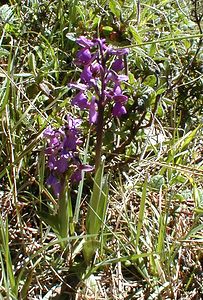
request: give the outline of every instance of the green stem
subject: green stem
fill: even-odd
[[[96,130],[96,145],[95,170],[97,171],[101,163],[102,148],[103,136],[104,117],[104,113],[105,93],[105,74],[106,62],[105,60],[103,51],[102,46],[103,45],[99,44],[100,53],[101,57],[101,62],[103,69],[101,72],[101,92],[99,97],[98,106],[98,116]]]
[[[64,177],[62,181],[62,190],[59,197],[58,202],[59,207],[58,208],[59,233],[60,237],[61,238],[63,239],[68,237],[68,189],[66,185],[66,178]],[[65,248],[67,242],[62,241],[64,242],[61,243],[63,249],[64,248]]]
[[[104,107],[102,101],[99,101],[98,108],[98,115],[96,131],[96,151],[95,164],[95,168],[96,172],[98,168],[99,167],[101,162],[102,148],[103,133],[104,115]]]
[[[203,38],[203,34],[195,34],[193,35],[185,35],[177,37],[171,38],[167,38],[163,39],[155,40],[150,41],[141,43],[139,44],[135,44],[125,45],[125,47],[119,47],[122,48],[131,48],[143,46],[153,44],[168,42],[173,41],[182,41],[184,39],[188,39]]]

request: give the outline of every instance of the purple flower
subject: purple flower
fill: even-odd
[[[107,75],[106,78],[106,83],[110,82],[108,81],[112,81],[116,84],[118,84],[123,81],[128,81],[128,76],[126,75],[119,75],[115,72],[111,70],[110,70]]]
[[[106,94],[107,98],[111,99],[109,100],[114,100],[115,102],[126,103],[128,99],[128,97],[122,94],[122,90],[119,84],[117,84],[119,83],[115,84],[113,91],[110,91],[110,92]]]
[[[74,105],[78,106],[79,108],[83,110],[84,109],[89,107],[88,101],[86,97],[82,91],[80,91],[72,100],[71,104]]]
[[[56,162],[55,163],[56,170],[61,174],[65,172],[66,170],[67,172],[68,164],[67,157],[63,156],[60,156]]]
[[[122,92],[121,88],[119,84],[116,84],[114,88],[114,94],[113,99],[115,102],[112,112],[114,117],[119,117],[121,116],[127,112],[125,106],[123,105],[127,102],[128,98],[128,97],[122,94]]]
[[[119,84],[115,84],[114,89],[113,88],[114,95],[118,95],[122,94],[122,90]]]
[[[62,189],[62,185],[58,179],[51,173],[47,179],[46,184],[52,187],[55,195],[56,196],[58,197]]]
[[[97,104],[95,102],[95,95],[94,97],[93,95],[92,100],[90,104],[89,113],[89,123],[92,124],[96,123],[98,115],[97,108]]]
[[[123,74],[121,75],[117,75],[116,80],[118,82],[124,81],[128,81],[128,76]]]
[[[81,181],[82,177],[82,171],[80,169],[76,169],[72,175],[71,176],[71,181],[72,183]]]
[[[55,132],[50,126],[46,128],[43,134],[44,136],[48,138],[53,137],[55,136]]]
[[[83,36],[81,36],[77,39],[76,40],[77,44],[78,44],[83,47],[93,47],[94,45],[94,43],[90,40]]]
[[[120,58],[119,58],[115,60],[112,65],[111,68],[113,71],[117,72],[121,71],[124,67],[124,64],[122,59]]]
[[[128,97],[122,94],[118,94],[120,95],[116,95],[112,98],[116,101],[115,102],[123,103],[123,104],[127,102],[128,98]]]
[[[105,95],[103,100],[103,104],[106,105],[108,101],[112,100],[115,101],[115,105],[114,111],[121,111],[116,114],[123,114],[125,110],[122,106],[120,109],[118,103],[123,104],[127,102],[127,96],[123,95],[120,85],[120,82],[128,80],[128,75],[118,74],[118,72],[122,71],[124,67],[124,63],[121,56],[125,55],[129,53],[129,49],[125,48],[121,49],[114,49],[106,44],[106,40],[104,39],[97,38],[90,40],[83,36],[82,36],[77,39],[77,43],[83,48],[77,52],[76,59],[76,64],[84,66],[82,73],[81,71],[80,81],[86,84],[79,83],[75,84],[70,84],[70,87],[76,88],[81,91],[72,99],[72,105],[77,105],[81,109],[89,109],[89,121],[91,124],[97,122],[98,108],[96,102],[100,101],[101,95]],[[93,98],[89,105],[89,103],[86,97],[83,92],[87,90],[93,91],[94,98]],[[118,57],[110,64],[110,59],[113,54]],[[112,91],[112,82],[114,82],[116,87]],[[95,47],[94,48],[92,53],[91,47]]]
[[[44,132],[44,134],[43,132],[44,137],[48,138],[49,142],[49,146],[52,147],[56,147],[58,145],[59,141],[60,133],[56,130],[55,130],[50,127],[48,127]]]
[[[71,129],[75,128],[80,126],[82,121],[81,120],[81,119],[76,118],[78,119],[71,117],[73,116],[67,115],[66,118],[68,122],[68,128]]]
[[[91,70],[91,67],[89,66],[84,66],[84,68],[82,72],[80,77],[83,82],[88,83],[89,83],[93,76],[93,74]]]
[[[92,41],[96,44],[94,45],[98,44],[101,48],[101,49],[105,51],[106,50],[110,48],[106,45],[106,39],[102,38],[104,39],[97,38]]]
[[[60,139],[61,133],[57,130],[55,130],[50,127],[48,127],[44,132],[44,138],[45,136],[48,140],[48,146],[46,150],[45,149],[45,154],[49,155],[53,155],[54,153],[58,151],[58,150],[61,146],[61,142]]]
[[[56,160],[55,155],[50,155],[48,161],[48,166],[50,170],[54,170],[56,167],[55,168]]]
[[[71,181],[73,182],[77,182],[81,181],[82,177],[82,171],[90,172],[93,171],[94,168],[92,166],[88,165],[79,164],[77,167],[77,168],[74,172],[71,177]]]
[[[122,49],[112,49],[110,52],[112,55],[121,56],[125,55],[129,53],[129,49],[128,48],[124,48]]]
[[[70,115],[66,115],[66,124],[62,128],[57,130],[49,127],[45,130],[44,135],[48,140],[48,146],[44,153],[48,156],[47,165],[50,171],[50,174],[46,181],[47,185],[51,186],[56,197],[58,197],[64,188],[64,184],[65,176],[70,173],[70,171],[74,170],[70,178],[72,182],[80,181],[82,177],[82,171],[91,171],[93,168],[87,165],[82,165],[79,160],[78,155],[77,146],[81,143],[79,127],[81,123],[80,119],[74,118]],[[78,99],[75,97],[77,101],[83,96],[82,91],[77,94]]]
[[[80,143],[80,139],[78,137],[78,132],[74,129],[67,131],[66,136],[64,139],[63,145],[64,149],[64,153],[68,153],[68,151],[76,151],[77,145],[81,144]]]
[[[90,68],[91,67],[92,76],[95,77],[99,75],[100,73],[101,65],[98,63],[93,63],[95,64],[91,64]]]
[[[77,65],[86,65],[90,63],[92,58],[92,56],[90,50],[88,48],[84,48],[80,50],[79,50],[76,55],[76,59],[75,62]]]
[[[127,112],[125,107],[122,103],[119,102],[115,103],[112,111],[114,117],[121,117],[122,115],[127,113]]]

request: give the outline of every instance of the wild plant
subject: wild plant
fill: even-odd
[[[54,229],[61,239],[67,239],[70,232],[73,234],[75,230],[70,230],[70,218],[74,214],[71,208],[70,189],[71,184],[82,180],[84,171],[94,171],[95,173],[93,189],[87,212],[86,225],[87,240],[83,248],[85,258],[88,265],[95,252],[96,241],[101,227],[104,222],[107,207],[108,189],[108,182],[107,177],[104,173],[104,163],[102,160],[102,149],[103,143],[104,125],[112,120],[110,118],[118,118],[127,113],[125,106],[127,102],[128,98],[123,92],[123,88],[122,84],[128,80],[128,76],[121,72],[125,70],[124,61],[124,56],[128,54],[129,49],[115,49],[107,45],[105,39],[96,38],[92,40],[82,36],[75,41],[82,48],[76,53],[75,65],[82,68],[79,80],[76,82],[70,82],[69,87],[76,90],[76,94],[72,99],[71,104],[77,108],[79,112],[83,111],[87,112],[89,121],[87,126],[94,126],[96,133],[94,166],[82,163],[80,157],[80,148],[82,144],[82,132],[81,119],[70,114],[65,117],[65,123],[62,128],[56,129],[49,127],[44,131],[44,136],[48,142],[45,152],[47,159],[47,163],[50,173],[46,181],[47,185],[51,186],[55,195],[58,199],[58,209],[56,215],[51,217],[52,221],[54,220]],[[64,248],[67,245],[64,240],[62,244]],[[50,216],[45,219],[50,219]]]

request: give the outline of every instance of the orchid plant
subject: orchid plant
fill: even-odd
[[[105,39],[98,38],[91,40],[81,35],[76,41],[81,48],[76,54],[76,58],[74,63],[82,69],[79,81],[75,83],[70,83],[69,87],[78,91],[70,103],[82,110],[87,110],[89,113],[89,123],[96,125],[95,168],[97,170],[101,162],[105,110],[111,111],[113,117],[120,117],[127,112],[125,106],[128,99],[123,93],[121,83],[128,80],[128,76],[124,74],[120,74],[124,69],[124,57],[130,51],[126,48],[122,49],[114,49],[110,46],[107,46]],[[82,177],[82,171],[92,171],[94,168],[88,165],[83,165],[80,161],[77,147],[82,143],[80,135],[79,127],[82,121],[78,118],[74,119],[71,115],[66,116],[66,123],[62,128],[57,130],[49,127],[44,131],[44,137],[48,139],[48,146],[45,153],[48,157],[48,166],[50,170],[50,174],[47,180],[47,184],[52,186],[55,195],[59,196],[64,187],[65,181],[67,174],[71,182],[79,182]]]
[[[75,65],[81,69],[80,79],[76,82],[69,83],[69,87],[77,91],[71,101],[71,105],[83,111],[87,111],[90,125],[96,127],[95,166],[85,165],[80,162],[79,147],[82,142],[80,129],[82,120],[74,118],[70,114],[66,116],[65,125],[59,129],[55,129],[48,127],[44,132],[44,137],[49,141],[45,153],[48,158],[47,163],[50,173],[46,183],[53,188],[54,193],[58,198],[58,212],[55,219],[56,228],[61,238],[67,238],[67,225],[69,217],[67,212],[71,205],[71,200],[68,191],[69,183],[79,182],[82,178],[82,171],[95,171],[95,180],[87,214],[86,230],[88,234],[98,235],[101,225],[103,221],[107,205],[108,189],[108,183],[103,174],[104,168],[102,161],[102,149],[104,130],[104,125],[109,119],[105,120],[105,116],[112,118],[119,118],[126,113],[126,105],[128,98],[123,92],[122,87],[122,83],[128,81],[128,75],[120,73],[125,69],[124,62],[124,56],[128,54],[129,49],[114,49],[106,44],[106,40],[97,38],[90,40],[83,36],[75,40],[81,48],[76,54]],[[86,241],[84,248],[84,254],[88,263],[90,261],[95,249],[90,247],[95,242],[95,238]],[[92,226],[93,222],[96,225]]]

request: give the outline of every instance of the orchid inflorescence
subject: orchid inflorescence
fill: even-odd
[[[118,74],[124,69],[124,63],[123,56],[128,54],[129,50],[127,48],[121,49],[114,49],[110,46],[106,45],[105,39],[100,39],[98,38],[90,40],[82,36],[75,41],[83,48],[77,52],[75,62],[76,65],[83,68],[80,77],[80,82],[68,85],[72,88],[76,88],[79,91],[72,100],[72,105],[78,106],[81,110],[88,109],[89,111],[89,123],[96,123],[99,113],[100,107],[112,107],[108,104],[113,103],[112,113],[114,117],[119,117],[126,113],[125,105],[128,99],[128,97],[122,93],[121,82],[129,80],[127,75]],[[89,102],[88,95],[91,91],[91,98]]]
[[[101,153],[103,133],[104,113],[106,107],[112,110],[113,117],[120,117],[127,112],[125,107],[128,97],[122,93],[121,83],[128,80],[128,76],[118,73],[124,69],[124,61],[123,56],[129,53],[129,49],[114,49],[110,46],[106,45],[105,39],[96,39],[90,40],[82,36],[75,41],[82,47],[77,53],[75,61],[76,66],[82,67],[82,71],[78,82],[69,84],[69,87],[78,90],[77,94],[72,99],[71,104],[77,107],[81,110],[89,110],[89,120],[90,124],[96,124],[96,142],[95,169],[97,170],[101,161]],[[48,156],[48,166],[50,173],[46,183],[52,187],[55,195],[59,197],[61,192],[64,188],[66,183],[66,176],[72,182],[79,182],[82,177],[82,171],[92,171],[94,168],[88,165],[84,165],[80,162],[78,148],[82,141],[80,135],[79,127],[81,123],[81,119],[74,119],[70,114],[66,118],[66,124],[60,129],[47,128],[44,133],[44,137],[48,139],[48,146],[44,153]]]
[[[80,133],[78,128],[81,123],[81,119],[75,119],[71,116],[69,114],[66,118],[66,125],[59,129],[55,129],[48,127],[44,132],[44,136],[48,141],[48,145],[44,153],[48,156],[48,167],[50,171],[50,175],[47,179],[46,183],[52,187],[55,195],[58,196],[64,187],[65,181],[65,176],[69,175],[71,182],[79,182],[82,177],[82,171],[91,171],[94,169],[88,165],[83,165],[80,161],[77,146],[81,144]]]

